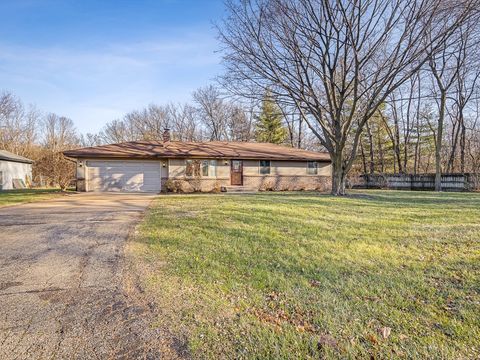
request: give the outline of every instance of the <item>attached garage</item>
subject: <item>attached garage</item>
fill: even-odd
[[[111,191],[134,192],[161,192],[161,163],[158,161],[122,160],[87,160],[86,165],[87,191]]]

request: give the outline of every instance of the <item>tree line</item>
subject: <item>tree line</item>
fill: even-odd
[[[395,169],[402,172],[415,167],[418,172],[427,160],[421,156],[421,151],[428,151],[427,129],[432,134],[437,190],[441,189],[441,174],[446,150],[447,120],[456,119],[456,129],[452,130],[454,149],[450,168],[456,165],[459,151],[465,166],[467,133],[467,118],[471,117],[467,104],[475,99],[475,57],[478,48],[479,0],[368,0],[364,1],[334,0],[254,0],[227,1],[227,17],[217,27],[224,49],[223,56],[226,72],[221,83],[236,95],[254,98],[268,89],[280,104],[299,114],[319,141],[330,154],[333,168],[332,194],[344,195],[348,176],[358,163],[358,153],[362,154],[368,172],[375,169],[389,142],[375,145],[372,130],[376,128],[373,121],[384,118],[389,124],[383,128],[393,148]],[[411,165],[412,148],[416,148],[417,164]],[[419,93],[412,92],[417,86]]]
[[[172,140],[183,141],[255,141],[279,143],[302,148],[318,149],[319,145],[314,136],[304,129],[302,124],[295,124],[293,119],[289,122],[271,95],[267,91],[258,107],[253,103],[247,104],[236,99],[229,99],[217,86],[209,85],[192,92],[192,102],[181,104],[150,104],[144,108],[126,113],[122,118],[108,121],[98,133],[79,133],[71,119],[52,113],[43,113],[33,105],[26,105],[12,93],[6,92],[0,95],[0,148],[33,160],[33,180],[35,185],[67,187],[74,178],[75,166],[73,162],[63,157],[62,152],[69,149],[132,141],[162,141],[164,130],[170,129]]]
[[[168,128],[174,141],[250,141],[269,142],[289,145],[295,147],[318,149],[319,145],[312,134],[306,130],[306,125],[290,115],[286,115],[268,90],[260,97],[258,102],[235,98],[230,98],[223,89],[216,85],[209,85],[200,88],[192,93],[192,99],[190,103],[178,104],[170,103],[165,105],[157,104],[151,104],[142,109],[129,112],[120,119],[109,121],[98,134],[87,133],[83,138],[83,146],[90,146],[140,140],[161,140],[163,131]]]

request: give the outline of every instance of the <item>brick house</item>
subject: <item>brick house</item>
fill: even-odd
[[[211,191],[215,190],[234,191],[238,189],[257,190],[328,190],[331,179],[331,163],[329,155],[325,153],[308,151],[274,144],[246,142],[188,142],[170,141],[136,141],[77,149],[63,152],[68,158],[75,159],[77,166],[77,190],[82,191],[112,191],[157,192],[168,189],[174,189],[186,192],[197,191]]]

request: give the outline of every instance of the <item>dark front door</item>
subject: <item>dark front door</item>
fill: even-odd
[[[232,160],[231,163],[231,185],[242,185],[243,183],[243,161],[241,160]]]

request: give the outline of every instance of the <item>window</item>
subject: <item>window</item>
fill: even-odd
[[[265,175],[271,174],[270,173],[270,161],[268,160],[261,160],[260,163],[260,174]]]
[[[210,160],[210,170],[209,170],[211,178],[212,177],[216,177],[217,175],[217,171],[216,173],[217,167],[217,161],[215,160]]]
[[[201,163],[201,173],[202,177],[216,177],[216,171],[217,161],[215,160],[202,160]]]
[[[207,177],[209,176],[209,160],[203,160],[202,163],[202,176]]]
[[[312,175],[317,175],[318,173],[318,165],[316,161],[308,161],[307,164],[307,174]]]
[[[185,175],[188,177],[199,177],[200,175],[200,162],[197,160],[186,160],[185,163],[186,167],[185,171]]]

